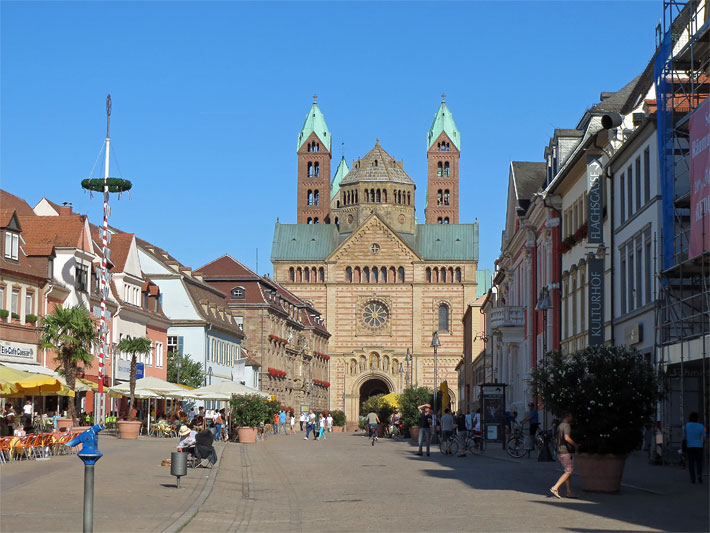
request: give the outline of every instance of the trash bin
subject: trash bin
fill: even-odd
[[[187,460],[188,454],[185,452],[171,452],[171,475],[177,476],[177,488],[181,487],[180,486],[180,477],[187,475]]]

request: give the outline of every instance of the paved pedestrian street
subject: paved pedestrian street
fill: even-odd
[[[373,448],[363,434],[331,434],[326,441],[304,441],[301,434],[273,437],[249,446],[232,443],[216,447],[221,462],[212,470],[190,470],[178,490],[168,468],[159,465],[174,450],[175,440],[142,438],[134,442],[101,436],[100,447],[104,454],[96,469],[95,531],[378,531],[708,531],[708,485],[690,485],[686,471],[674,466],[652,467],[639,455],[629,458],[621,494],[610,495],[581,492],[578,477],[572,478],[580,499],[554,500],[547,491],[561,473],[559,463],[540,463],[533,459],[512,460],[499,449],[489,449],[484,456],[448,457],[433,449],[431,457],[415,457],[416,448],[408,441],[380,439]],[[83,465],[75,455],[40,462],[29,461],[0,466],[0,531],[81,531],[82,520]]]

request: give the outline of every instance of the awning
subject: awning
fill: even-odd
[[[0,364],[0,395],[5,397],[12,396],[23,396],[42,395],[42,393],[48,393],[55,394],[62,389],[62,384],[58,379],[47,375],[33,374],[5,366]]]

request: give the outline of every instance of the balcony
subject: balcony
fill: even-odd
[[[502,335],[503,342],[522,342],[524,337],[525,317],[525,312],[523,307],[504,306],[492,309],[490,313],[490,326],[492,330],[497,331]]]

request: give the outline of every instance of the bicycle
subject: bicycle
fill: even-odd
[[[469,451],[472,453],[477,453],[479,454],[484,452],[486,448],[486,441],[483,437],[482,433],[474,431],[469,431],[465,439],[464,444],[464,449]]]
[[[378,438],[377,435],[377,426],[371,426],[370,429],[371,444],[373,447]]]
[[[385,426],[385,431],[384,436],[388,438],[393,438],[401,436],[401,432],[400,428],[398,424],[391,424]]]
[[[458,439],[454,432],[446,439],[441,439],[440,444],[440,452],[443,454],[458,455]]]

